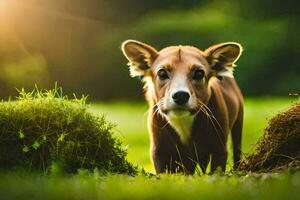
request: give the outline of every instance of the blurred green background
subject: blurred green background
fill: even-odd
[[[35,83],[45,88],[52,87],[55,80],[64,87],[65,92],[89,94],[91,100],[132,99],[141,99],[143,95],[140,82],[129,77],[125,59],[121,53],[120,48],[121,42],[128,38],[140,40],[151,44],[159,49],[168,45],[181,44],[187,44],[196,46],[202,49],[219,42],[232,41],[240,42],[244,47],[245,51],[239,61],[235,74],[244,94],[248,96],[267,95],[288,96],[289,93],[297,93],[300,89],[300,67],[297,59],[300,54],[300,25],[300,2],[292,0],[287,0],[283,2],[279,0],[229,0],[225,1],[217,0],[179,0],[175,1],[167,0],[130,0],[124,1],[112,0],[108,1],[104,0],[0,0],[0,97],[5,98],[9,95],[14,95],[16,87],[32,88]]]

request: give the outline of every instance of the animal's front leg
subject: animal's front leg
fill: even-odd
[[[221,168],[223,172],[225,172],[227,159],[227,152],[226,148],[224,149],[218,149],[218,150],[213,152],[212,154],[211,165],[211,172],[213,172],[219,167]]]
[[[152,151],[152,160],[157,174],[158,173],[176,173],[193,174],[195,169],[195,163],[193,163],[192,159],[187,156],[186,153],[179,153],[178,155],[178,150],[171,150],[166,152],[164,151],[159,151],[157,148],[156,150]]]
[[[211,153],[211,172],[214,172],[217,168],[221,168],[222,171],[225,172],[227,159],[227,154],[228,156],[227,149],[227,145],[226,147],[227,141],[227,137],[228,133],[227,128],[221,128],[222,127],[227,127],[223,125],[224,121],[224,120],[217,119],[218,123],[220,123],[220,128],[221,129],[216,129],[215,133],[214,131],[211,140],[212,144]]]
[[[172,173],[176,172],[176,165],[174,155],[171,155],[170,153],[157,150],[158,149],[153,149],[151,153],[152,161],[154,165],[155,170],[157,174],[162,173]]]

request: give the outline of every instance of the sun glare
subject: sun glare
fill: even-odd
[[[6,14],[11,12],[12,11],[12,7],[13,1],[11,0],[0,0],[0,13],[1,11],[0,16],[2,17],[6,15]]]
[[[11,4],[11,1],[9,0],[0,0],[0,6],[3,7],[7,6],[7,5]]]

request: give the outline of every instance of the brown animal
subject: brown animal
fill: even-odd
[[[154,166],[157,173],[166,173],[182,172],[188,174],[193,174],[198,163],[204,174],[210,160],[211,162],[211,172],[215,171],[219,166],[225,172],[227,157],[227,152],[226,143],[230,130],[232,134],[234,161],[235,165],[240,162],[241,150],[241,141],[243,121],[243,98],[238,86],[233,76],[233,70],[234,64],[241,54],[242,48],[240,44],[231,42],[218,44],[210,47],[204,51],[192,46],[171,46],[158,51],[154,48],[141,42],[133,40],[127,40],[122,45],[122,50],[124,54],[129,61],[131,76],[138,76],[142,78],[145,83],[146,98],[150,106],[148,120],[148,127],[150,132],[151,144],[151,155]]]

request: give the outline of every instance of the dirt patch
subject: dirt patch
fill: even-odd
[[[255,146],[256,146],[255,151],[247,156],[241,163],[237,170],[251,171],[256,172],[263,171],[275,171],[292,168],[300,169],[300,104],[298,101],[285,111],[281,112],[270,120],[268,126],[265,130],[264,135],[260,139]]]

